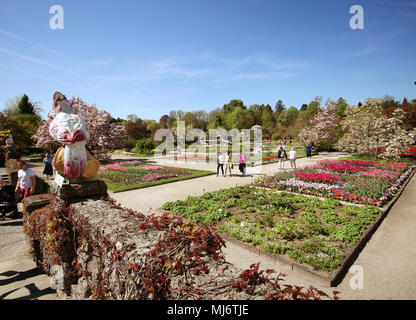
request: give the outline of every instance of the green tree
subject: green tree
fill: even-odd
[[[279,123],[284,127],[288,127],[293,125],[296,121],[299,115],[299,110],[293,106],[289,108],[289,109],[282,112],[279,117]]]
[[[226,121],[226,129],[249,129],[255,124],[254,122],[252,113],[248,109],[244,109],[241,107],[237,107],[227,116]]]
[[[198,121],[196,115],[192,112],[188,112],[184,115],[184,119],[186,127],[191,128],[197,128],[198,126]]]
[[[274,114],[272,109],[268,104],[264,109],[261,116],[261,123],[263,130],[264,134],[265,134],[269,137],[271,137],[273,133],[275,121],[274,123]]]
[[[284,105],[282,100],[279,99],[276,103],[275,106],[274,113],[274,117],[275,121],[279,118],[280,114],[286,109],[285,105]]]
[[[35,107],[31,101],[30,101],[28,96],[25,93],[20,100],[18,106],[18,110],[20,114],[23,114],[36,115],[35,108]]]
[[[20,96],[16,96],[16,97],[8,99],[5,103],[5,107],[2,112],[3,112],[4,115],[9,117],[13,116],[17,116],[19,113],[19,108],[18,108],[21,98]]]
[[[0,131],[10,130],[18,152],[22,152],[24,153],[29,152],[30,147],[33,145],[32,135],[36,132],[37,128],[36,123],[27,120],[23,121],[20,120],[16,117],[8,117],[1,113],[0,114]]]
[[[341,97],[336,101],[337,106],[336,113],[339,117],[344,118],[345,116],[345,111],[348,105],[346,101],[346,100]]]
[[[236,99],[234,99],[229,102],[229,103],[224,105],[223,108],[224,113],[227,114],[228,114],[234,111],[234,109],[238,108],[238,107],[242,109],[247,109],[247,108],[244,104],[242,100]]]
[[[214,129],[222,126],[223,124],[223,109],[221,108],[217,108],[208,113],[208,119],[207,129]]]

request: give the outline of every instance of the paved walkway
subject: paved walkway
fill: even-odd
[[[157,209],[161,207],[166,202],[186,199],[189,196],[198,196],[204,193],[227,188],[248,184],[265,174],[273,174],[280,171],[278,163],[265,165],[252,167],[247,167],[247,176],[242,176],[238,169],[238,166],[235,166],[231,177],[223,177],[214,175],[155,186],[142,189],[113,193],[110,190],[109,194],[123,206],[136,210],[145,214],[152,213],[157,213]],[[167,161],[163,159],[148,159],[149,163],[153,164],[166,165],[194,169],[216,171],[216,164],[211,164],[191,162],[186,162],[176,161],[178,162]],[[310,158],[301,158],[297,160],[297,167],[313,164],[320,160],[327,159],[334,159],[346,154],[340,153],[322,153],[318,156]],[[289,170],[290,166],[287,160],[284,165],[285,170]]]
[[[416,299],[416,231],[416,178],[414,177],[386,218],[367,244],[355,262],[354,266],[361,266],[363,271],[363,289],[353,290],[350,285],[353,274],[347,274],[342,282],[335,288],[324,287],[306,278],[295,274],[286,266],[242,249],[228,242],[224,250],[226,259],[241,268],[248,268],[250,264],[259,262],[262,269],[270,268],[287,273],[286,279],[288,283],[307,286],[313,285],[327,292],[334,290],[341,291],[340,298],[345,299]],[[247,177],[235,176],[228,178],[209,176],[141,189],[111,194],[123,206],[145,213],[156,212],[164,202],[185,199],[188,195],[197,196],[207,192],[249,183],[255,179],[261,174],[270,174],[279,170],[277,164],[262,166],[262,171],[258,173],[257,168],[248,168]],[[57,298],[55,294],[46,289],[49,279],[44,275],[36,274],[33,263],[25,256],[21,254],[19,258],[0,263],[0,298],[12,299],[21,298],[26,299],[39,298],[53,299]],[[324,158],[337,158],[340,154],[330,153],[307,159],[298,159],[298,166],[308,165]],[[188,163],[181,166],[196,168],[214,169],[215,165],[196,164]],[[5,248],[0,246],[0,258],[6,253]],[[162,160],[152,160],[162,165]],[[0,230],[3,234],[2,225]]]

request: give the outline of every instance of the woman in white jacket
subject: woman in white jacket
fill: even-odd
[[[290,164],[292,169],[296,169],[296,162],[297,154],[293,147],[292,147],[290,151],[289,152],[289,158]]]

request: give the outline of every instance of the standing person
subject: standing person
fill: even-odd
[[[240,154],[240,160],[239,169],[243,176],[246,174],[246,159],[245,154],[241,153]]]
[[[311,157],[311,153],[312,149],[311,143],[308,141],[306,145],[306,154],[307,158]]]
[[[294,147],[293,146],[289,152],[289,158],[290,164],[292,169],[296,169],[296,162],[297,154],[295,150],[294,151]]]
[[[227,171],[229,171],[229,175],[231,178],[231,170],[233,169],[232,156],[232,155],[230,151],[228,151],[227,162],[226,160],[225,174],[225,178],[227,175]]]
[[[223,169],[224,161],[224,156],[220,150],[217,154],[217,178],[219,175],[219,170],[221,167],[222,176],[224,176],[224,167]]]
[[[44,174],[45,174],[47,179],[50,178],[52,178],[53,174],[52,162],[53,158],[51,156],[49,152],[45,154],[45,158],[43,159],[44,165],[43,175]]]
[[[277,156],[279,164],[279,168],[284,170],[284,160],[287,160],[287,156],[286,152],[282,146],[280,146],[278,151]]]
[[[28,168],[26,162],[24,161],[20,161],[19,164],[18,179],[15,190],[16,193],[19,189],[20,190],[21,198],[22,200],[27,197],[34,194],[36,183],[36,179],[35,174],[32,169]]]

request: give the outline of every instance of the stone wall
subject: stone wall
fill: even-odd
[[[201,226],[190,223],[177,216],[148,216],[122,208],[110,199],[86,199],[73,202],[55,200],[49,205],[27,213],[28,217],[25,221],[25,230],[28,236],[32,255],[39,268],[48,273],[52,265],[62,265],[65,276],[63,293],[73,299],[173,299],[177,300],[196,299],[243,299],[241,300],[290,297],[290,293],[280,288],[278,281],[269,280],[269,275],[258,270],[258,265],[253,265],[251,269],[243,271],[225,261],[221,250],[225,243],[222,238],[207,226]],[[306,296],[317,297],[322,295],[311,290]]]

